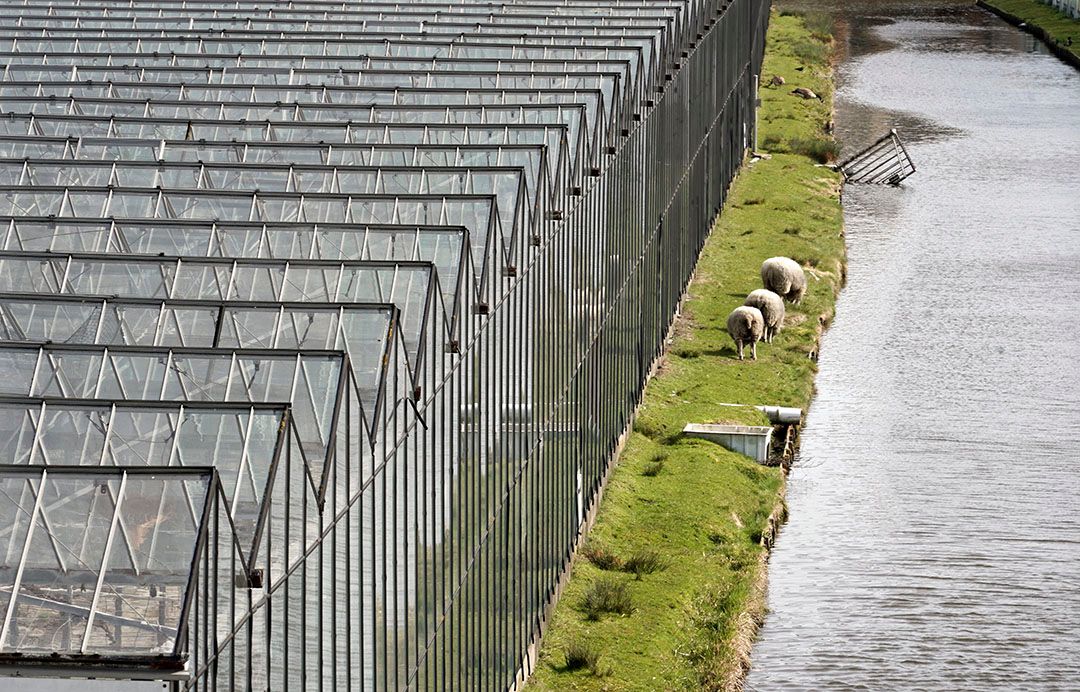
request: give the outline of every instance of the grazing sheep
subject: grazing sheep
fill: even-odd
[[[761,268],[761,277],[764,287],[791,302],[798,303],[803,299],[807,285],[806,278],[802,268],[798,263],[788,257],[773,257],[764,261]]]
[[[763,341],[770,343],[782,326],[786,311],[783,300],[779,295],[767,289],[756,289],[747,296],[744,305],[756,308],[761,312],[764,322]]]
[[[764,329],[764,319],[761,313],[756,307],[740,306],[731,312],[727,320],[727,329],[729,334],[735,342],[739,360],[743,360],[743,351],[744,345],[750,344],[752,358],[756,361],[756,342],[761,339]]]

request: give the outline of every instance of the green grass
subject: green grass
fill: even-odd
[[[659,551],[649,548],[644,548],[635,552],[624,561],[623,567],[624,571],[634,574],[636,578],[640,580],[645,575],[652,574],[666,568],[666,561]]]
[[[761,140],[775,143],[772,157],[746,167],[733,187],[729,201],[704,250],[669,352],[647,389],[630,436],[607,486],[596,522],[573,567],[567,588],[555,609],[530,686],[534,690],[682,690],[729,689],[742,672],[753,621],[762,616],[761,589],[764,567],[761,537],[773,512],[782,506],[783,474],[711,443],[680,437],[685,422],[767,423],[762,413],[749,406],[725,407],[718,403],[807,406],[813,391],[814,360],[821,329],[831,319],[835,297],[842,283],[844,250],[838,176],[803,154],[789,153],[789,142],[832,141],[823,131],[831,112],[828,37],[819,21],[809,30],[805,18],[773,14],[762,82],[779,73],[788,81],[784,86],[762,88]],[[809,291],[801,306],[789,306],[788,323],[773,344],[758,344],[758,361],[738,362],[726,328],[726,316],[760,283],[759,268],[763,259],[780,254],[792,256],[811,268]],[[615,615],[586,606],[598,588],[608,589],[617,583],[627,592],[630,612]],[[587,665],[566,666],[565,650],[580,641],[605,662],[600,676]],[[824,101],[800,99],[789,92],[801,85],[825,96]],[[821,44],[821,51],[805,50],[807,40]]]
[[[580,609],[588,621],[599,621],[604,614],[629,615],[634,612],[633,599],[626,581],[618,577],[607,575],[597,577],[590,581],[581,598]]]
[[[569,671],[586,670],[592,675],[601,677],[606,674],[606,669],[603,665],[599,650],[592,643],[582,640],[577,640],[569,642],[564,651],[565,663],[563,669]]]
[[[1074,54],[1080,57],[1080,20],[1071,18],[1054,8],[1035,0],[986,0],[989,4],[1022,19],[1029,24],[1040,27],[1046,31],[1057,42]],[[1072,46],[1065,46],[1070,36],[1072,40]]]

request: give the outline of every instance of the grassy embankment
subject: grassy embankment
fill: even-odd
[[[1036,0],[983,0],[984,4],[997,9],[1015,18],[1027,23],[1030,27],[1043,30],[1044,35],[1034,32],[1045,41],[1055,45],[1061,50],[1072,53],[1074,65],[1080,67],[1080,20],[1071,18],[1053,7]],[[1070,38],[1072,45],[1068,45]]]
[[[830,37],[827,20],[773,14],[762,81],[781,74],[788,84],[761,89],[760,144],[773,156],[744,168],[701,256],[684,311],[675,328],[669,352],[647,390],[630,437],[606,489],[595,526],[576,559],[571,578],[548,628],[530,690],[597,690],[736,689],[742,680],[751,639],[764,612],[763,591],[770,520],[783,512],[783,473],[707,442],[679,437],[684,422],[767,423],[757,409],[717,407],[717,402],[808,406],[816,368],[813,358],[822,329],[830,319],[843,274],[844,253],[838,175],[814,163],[836,149],[824,128],[831,115]],[[757,362],[738,362],[725,326],[728,313],[759,285],[761,260],[774,255],[791,255],[809,268],[810,288],[801,306],[789,307],[787,325],[773,344],[759,344]],[[797,86],[806,86],[825,98],[804,100],[790,93]]]

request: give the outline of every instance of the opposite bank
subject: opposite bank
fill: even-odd
[[[610,477],[593,528],[575,558],[570,580],[552,615],[529,690],[739,689],[749,664],[749,649],[764,614],[767,558],[775,529],[784,514],[782,469],[761,466],[740,455],[704,441],[683,438],[679,433],[686,422],[768,423],[758,410],[717,405],[722,403],[773,404],[806,408],[812,397],[819,337],[831,320],[837,295],[844,281],[845,261],[839,175],[819,165],[837,152],[831,136],[832,85],[830,22],[825,17],[772,14],[760,92],[759,147],[770,156],[745,165],[700,257],[681,315],[673,327],[665,357],[648,385],[629,438]],[[760,262],[773,255],[790,255],[805,266],[811,283],[802,304],[790,307],[784,329],[772,344],[759,344],[757,362],[738,362],[725,328],[726,315],[760,284]],[[807,87],[820,97],[805,99],[791,93],[797,87]]]
[[[977,0],[978,5],[997,15],[1009,23],[1039,38],[1059,59],[1080,70],[1080,20],[1071,18],[1056,9],[1037,0]]]

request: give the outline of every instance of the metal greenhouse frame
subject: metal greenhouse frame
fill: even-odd
[[[705,238],[753,136],[756,89],[769,10],[764,0],[372,0],[13,0],[0,6],[0,543],[0,689],[16,689],[15,677],[105,678],[117,690],[155,680],[172,690],[507,689],[520,684],[535,665],[536,646],[566,569],[676,312]]]

